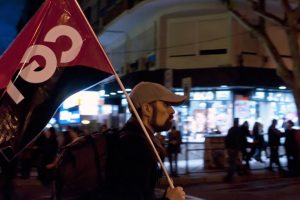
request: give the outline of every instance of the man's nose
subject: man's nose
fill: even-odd
[[[173,114],[175,113],[175,111],[173,107],[171,105],[170,108],[170,113]]]

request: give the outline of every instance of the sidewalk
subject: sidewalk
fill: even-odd
[[[180,185],[184,186],[185,185],[205,183],[222,183],[224,177],[226,173],[226,169],[218,169],[208,170],[204,169],[204,164],[202,159],[200,160],[189,160],[188,163],[189,173],[186,173],[187,164],[185,160],[178,161],[178,171],[179,177],[171,177],[176,185]],[[264,162],[263,164],[252,159],[250,162],[251,171],[251,175],[247,176],[242,176],[234,175],[234,182],[241,182],[254,180],[278,178],[283,177],[277,171],[275,166],[273,173],[265,169],[269,163],[269,158],[263,158]],[[37,179],[37,174],[36,170],[33,170],[29,179],[24,180],[18,177],[16,180],[16,186],[41,186],[40,182]],[[164,186],[169,184],[164,176],[159,183]],[[280,160],[283,166],[286,166],[286,158],[281,156]],[[164,163],[167,170],[169,170],[169,162],[165,161]]]
[[[205,170],[203,167],[203,161],[199,160],[189,160],[188,167],[198,173],[193,173],[185,174],[186,168],[186,162],[182,160],[178,162],[179,166],[179,177],[172,177],[175,186],[181,186],[185,187],[189,185],[204,184],[223,183],[223,178],[225,175],[225,169],[221,170]],[[25,180],[18,177],[15,181],[15,193],[16,199],[51,199],[51,187],[47,188],[41,185],[40,181],[37,180],[37,174],[36,170],[33,170],[30,178]],[[247,182],[255,180],[274,179],[282,177],[283,176],[276,172],[271,172],[264,169],[264,167],[268,165],[268,160],[264,163],[259,163],[253,160],[250,163],[252,170],[250,176],[241,176],[235,175],[233,183],[238,183]],[[156,191],[161,196],[165,189],[169,184],[164,176],[160,181]],[[202,200],[201,198],[197,198],[192,196],[187,196],[187,200]],[[170,169],[167,160],[165,164],[167,169]],[[283,157],[282,163],[285,167],[285,165]]]
[[[171,177],[176,185],[181,185],[181,186],[194,184],[207,183],[222,183],[223,179],[226,174],[226,169],[222,169],[208,170],[204,169],[204,165],[203,160],[188,160],[188,170],[191,173],[186,173],[187,169],[186,161],[182,160],[178,162],[178,171],[179,177]],[[264,163],[258,162],[253,159],[250,161],[251,175],[246,176],[242,176],[234,175],[234,182],[240,182],[256,180],[269,179],[279,178],[283,175],[278,172],[276,167],[274,167],[274,172],[271,172],[265,169],[269,166],[269,158],[263,158]],[[281,165],[285,167],[287,162],[285,156],[280,158]],[[160,181],[161,186],[169,185],[165,177]],[[169,163],[165,161],[164,163],[168,171],[169,169]]]

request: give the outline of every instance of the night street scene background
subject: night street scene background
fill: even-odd
[[[165,159],[164,163],[176,186],[183,186],[187,195],[186,199],[205,199],[209,200],[220,199],[299,199],[300,179],[300,159],[299,102],[300,93],[297,89],[300,78],[297,62],[300,57],[293,49],[298,49],[287,41],[299,38],[298,27],[299,19],[289,23],[283,12],[288,5],[297,10],[289,19],[299,14],[300,7],[298,2],[293,0],[273,1],[246,1],[200,0],[77,0],[87,19],[120,77],[128,93],[138,82],[147,81],[160,83],[178,94],[189,96],[185,104],[174,108],[175,112],[173,124],[181,134],[181,143],[177,161]],[[0,156],[0,200],[54,199],[55,189],[51,164],[65,138],[64,132],[71,131],[74,135],[70,139],[110,129],[120,129],[130,117],[127,101],[116,80],[112,77],[102,82],[70,96],[54,109],[48,122],[40,125],[44,128],[30,136],[30,140],[39,134],[29,146],[27,140],[21,146],[25,146],[14,161],[8,168],[3,167],[4,158]],[[0,0],[0,56],[11,45],[18,34],[44,2],[43,0]],[[239,155],[240,168],[235,169],[235,174],[229,179],[225,179],[231,162],[225,143],[225,139],[234,122],[235,117],[239,119],[239,127],[246,127],[245,142]],[[270,140],[269,128],[273,119],[277,120],[276,127],[280,134],[277,147],[279,167],[273,159],[274,153]],[[270,53],[270,46],[257,30],[263,30],[274,45],[275,53],[281,59],[275,59]],[[164,175],[156,189],[157,196],[162,196],[168,184]],[[161,132],[164,147],[168,146],[168,132]],[[5,111],[1,87],[0,111]],[[292,137],[287,136],[289,132],[287,124],[292,122]],[[50,132],[54,129],[52,141],[45,139]],[[4,134],[0,132],[0,151],[5,152],[1,144]],[[248,22],[241,19],[239,15],[251,18]],[[88,82],[93,80],[92,75],[85,77]],[[286,30],[297,30],[289,36]],[[0,130],[7,124],[3,120]],[[254,7],[250,2],[256,2]],[[176,172],[170,171],[176,167]]]

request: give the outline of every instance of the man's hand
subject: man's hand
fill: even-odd
[[[173,189],[170,188],[170,186],[167,190],[166,195],[167,198],[171,200],[185,200],[185,192],[184,192],[182,187],[177,187]]]

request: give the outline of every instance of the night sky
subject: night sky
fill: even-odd
[[[16,37],[17,31],[16,26],[18,23],[22,13],[24,7],[25,1],[26,0],[0,0],[0,55],[6,50],[9,45],[14,39]]]

